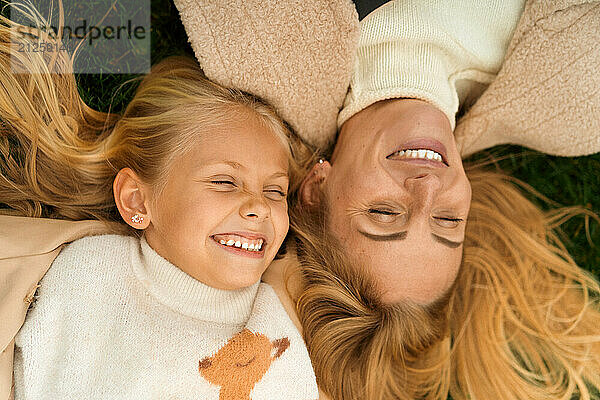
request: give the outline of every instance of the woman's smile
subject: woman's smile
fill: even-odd
[[[431,161],[430,165],[439,167],[448,166],[448,153],[445,145],[438,140],[430,138],[422,138],[407,141],[400,146],[392,153],[385,157],[387,159],[409,161]]]

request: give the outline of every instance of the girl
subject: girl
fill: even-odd
[[[276,254],[288,231],[287,201],[288,181],[294,172],[288,130],[270,107],[254,97],[209,82],[193,60],[172,57],[156,65],[144,79],[122,115],[100,113],[87,107],[79,96],[69,60],[62,54],[10,52],[13,41],[33,39],[9,36],[15,24],[2,17],[0,36],[2,134],[0,138],[0,201],[22,215],[76,220],[95,219],[106,221],[113,233],[75,240],[60,253],[40,283],[35,302],[15,340],[15,399],[42,398],[314,399],[318,397],[314,373],[301,338],[270,287],[259,279]],[[53,40],[40,30],[38,40]],[[20,74],[10,71],[17,66]]]

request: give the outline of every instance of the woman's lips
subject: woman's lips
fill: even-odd
[[[393,161],[399,161],[413,164],[431,167],[438,168],[448,168],[448,167],[445,163],[437,161],[431,160],[421,159],[417,159],[404,158],[400,159],[396,159]]]
[[[413,163],[438,167],[444,166],[448,166],[447,150],[444,144],[437,140],[429,138],[422,138],[408,141],[399,146],[393,153],[389,154],[386,158],[390,158],[401,151],[412,150],[429,150],[440,154],[442,158],[442,164],[438,161],[420,158],[398,158],[397,161],[404,161]]]

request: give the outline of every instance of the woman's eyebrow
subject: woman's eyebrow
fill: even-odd
[[[358,231],[359,233],[368,238],[375,241],[385,241],[398,240],[402,240],[406,239],[407,235],[407,231],[397,232],[389,234],[383,235],[376,235],[372,234],[359,230]]]
[[[371,240],[378,241],[383,241],[402,240],[406,239],[407,235],[407,231],[397,232],[389,234],[383,235],[377,235],[362,231],[358,230],[359,233]],[[434,240],[448,247],[453,248],[457,248],[461,246],[464,242],[458,242],[452,241],[436,234],[432,234]]]
[[[448,247],[452,248],[456,248],[460,247],[463,243],[462,241],[458,242],[452,241],[443,237],[432,233],[434,240]]]

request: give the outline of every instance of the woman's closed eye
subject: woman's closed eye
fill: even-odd
[[[438,217],[434,216],[433,218],[437,224],[443,227],[448,228],[452,228],[456,227],[465,220],[461,219],[463,218],[451,217]]]
[[[398,215],[401,214],[397,212],[384,209],[369,208],[368,212],[373,214],[390,215]]]
[[[397,217],[404,214],[404,212],[399,212],[392,209],[386,208],[378,208],[371,207],[367,211],[370,218],[377,222],[387,223],[396,221]]]

